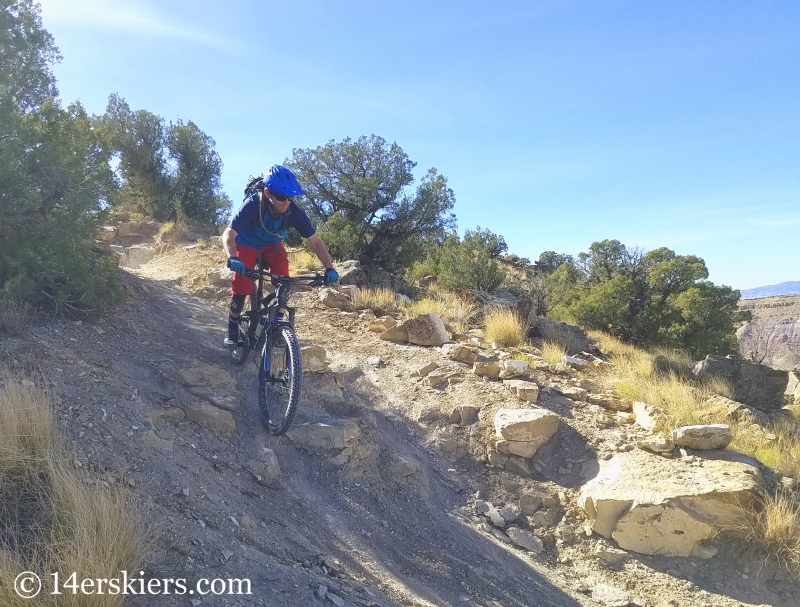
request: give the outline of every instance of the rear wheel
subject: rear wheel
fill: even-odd
[[[239,323],[239,341],[237,345],[230,348],[230,354],[231,362],[235,364],[240,365],[244,363],[248,357],[250,350],[251,350],[250,345],[249,328],[250,322],[248,318],[241,316]]]
[[[259,368],[259,402],[262,421],[271,435],[281,435],[288,429],[296,412],[300,394],[302,375],[299,344],[293,329],[287,325],[280,325],[269,337],[263,349],[262,359]]]

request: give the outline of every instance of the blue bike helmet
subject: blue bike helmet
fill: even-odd
[[[288,196],[302,196],[304,193],[296,178],[290,170],[280,165],[274,165],[265,173],[263,181],[265,187],[271,192]]]

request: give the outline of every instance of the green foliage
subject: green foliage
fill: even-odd
[[[286,162],[302,184],[306,194],[306,208],[334,256],[340,259],[355,258],[366,264],[376,264],[392,271],[407,268],[420,257],[428,242],[441,243],[448,229],[454,227],[454,217],[450,212],[456,200],[445,178],[434,169],[429,169],[414,192],[408,191],[414,180],[411,170],[416,166],[396,143],[388,144],[383,138],[373,135],[353,141],[349,137],[338,143],[334,141],[315,149],[296,149]]]
[[[103,148],[91,119],[79,104],[73,104],[66,110],[61,109],[56,101],[48,100],[38,109],[25,114],[4,104],[0,116],[0,155],[4,179],[0,183],[0,282],[3,297],[21,301],[45,301],[60,311],[88,311],[116,301],[121,292],[113,280],[115,266],[92,251],[104,204],[114,186],[108,163],[109,155]]]
[[[104,135],[119,158],[118,170],[123,184],[113,200],[113,206],[152,217],[159,221],[177,221],[184,225],[217,225],[226,215],[232,202],[221,190],[222,161],[215,149],[215,141],[190,121],[186,123],[180,120],[167,127],[163,118],[145,110],[132,111],[125,100],[116,95],[111,95],[101,123]]]
[[[579,283],[581,277],[580,273],[571,261],[564,261],[556,265],[554,270],[547,272],[542,268],[551,268],[555,265],[549,261],[529,268],[526,271],[522,287],[530,303],[529,315],[546,317],[556,307],[562,305],[568,305],[575,286]],[[542,261],[542,256],[538,262]]]
[[[707,280],[708,271],[703,260],[693,255],[678,256],[669,248],[660,248],[646,253],[638,249],[628,249],[616,239],[592,243],[589,252],[578,255],[583,278],[575,288],[563,310],[586,328],[604,330],[626,341],[649,347],[666,347],[684,350],[694,357],[699,358],[709,353],[724,354],[735,352],[737,348],[734,326],[740,293],[726,286],[717,286]]]
[[[505,281],[505,274],[496,258],[507,248],[503,237],[478,227],[475,233],[467,230],[462,241],[455,233],[448,236],[441,248],[437,265],[438,269],[438,283],[446,289],[459,290],[475,289],[485,291],[493,291]]]
[[[0,99],[24,112],[37,108],[49,97],[54,97],[58,94],[50,67],[61,58],[52,37],[41,25],[40,6],[32,0],[5,0],[0,13],[0,60],[2,64],[0,71]]]

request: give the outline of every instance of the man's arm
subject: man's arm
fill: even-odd
[[[333,263],[328,251],[324,243],[317,234],[314,234],[307,239],[314,252],[326,269],[330,269],[333,268]]]
[[[223,247],[224,252],[226,253],[228,257],[236,257],[237,255],[235,245],[235,240],[237,233],[233,228],[229,227],[225,229],[222,235],[221,240]]]

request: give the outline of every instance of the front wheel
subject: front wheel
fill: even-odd
[[[302,373],[299,344],[293,329],[287,325],[281,325],[270,334],[264,346],[259,371],[259,404],[262,421],[271,435],[281,435],[287,431],[296,412],[300,396]]]

